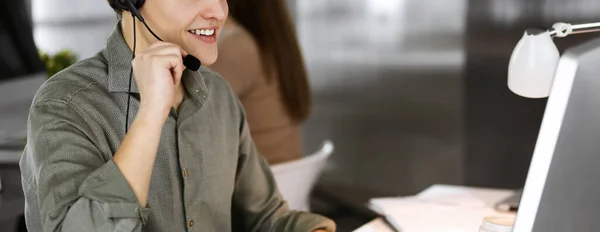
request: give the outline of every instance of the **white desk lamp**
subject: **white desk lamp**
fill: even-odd
[[[556,69],[557,64],[560,57],[559,52],[554,43],[551,37],[565,37],[572,34],[577,34],[600,31],[600,23],[593,23],[573,25],[565,23],[557,23],[553,25],[553,31],[537,28],[531,28],[526,30],[522,38],[514,49],[510,59],[508,74],[508,86],[511,91],[518,95],[529,98],[541,98],[548,97]]]

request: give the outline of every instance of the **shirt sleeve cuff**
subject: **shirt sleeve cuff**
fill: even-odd
[[[310,215],[316,218],[314,223],[308,223],[306,224],[307,228],[301,230],[301,231],[312,232],[318,230],[324,230],[330,232],[334,232],[336,231],[336,227],[335,223],[331,220],[321,216],[317,215]]]
[[[90,174],[80,187],[79,192],[80,195],[94,201],[101,209],[106,218],[140,218],[144,225],[148,219],[149,209],[140,206],[132,189],[122,173],[112,159],[105,164]]]
[[[137,204],[127,203],[98,203],[106,219],[119,218],[140,218],[143,224],[145,225],[147,221],[149,212],[149,208],[143,208]]]

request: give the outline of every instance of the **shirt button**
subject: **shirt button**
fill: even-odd
[[[190,228],[193,227],[194,221],[193,220],[189,220],[189,226]]]
[[[183,175],[186,179],[188,176],[188,170],[186,169],[184,169],[183,174]]]

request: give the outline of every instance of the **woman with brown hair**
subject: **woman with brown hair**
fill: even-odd
[[[270,164],[274,164],[298,159],[302,156],[300,132],[300,124],[309,116],[310,106],[310,92],[306,71],[293,24],[289,16],[287,6],[283,0],[257,0],[253,1],[241,0],[229,0],[230,13],[219,39],[219,53],[216,63],[209,67],[226,79],[241,101],[247,113],[247,117],[253,138],[259,151]]]

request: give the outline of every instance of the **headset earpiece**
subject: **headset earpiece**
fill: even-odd
[[[141,8],[145,2],[145,0],[118,0],[114,2],[116,6],[117,7],[123,10],[128,11],[133,11]],[[134,6],[135,9],[131,10],[130,8],[130,4]]]
[[[122,10],[127,11],[128,11],[139,20],[139,21],[144,22],[144,20],[140,13],[139,14],[138,9],[142,7],[145,1],[146,0],[118,0],[114,2],[116,6],[113,6]]]

